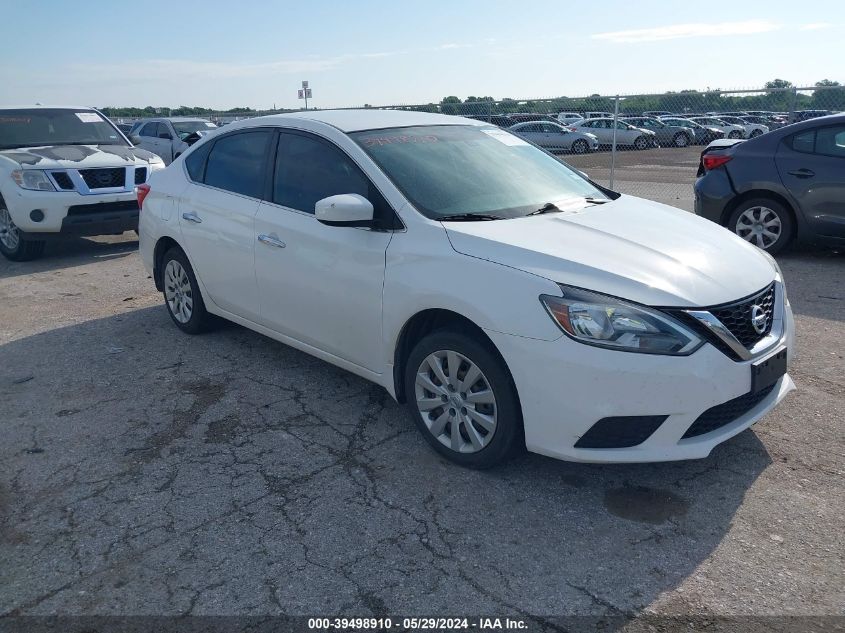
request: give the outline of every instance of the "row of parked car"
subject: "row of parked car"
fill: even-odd
[[[791,119],[800,121],[831,114],[827,111],[813,110],[795,112],[791,114],[762,111],[715,113],[716,112],[675,114],[667,111],[647,111],[639,115],[623,114],[617,117],[608,112],[595,111],[582,113],[562,112],[556,115],[531,113],[517,113],[505,115],[471,115],[467,118],[490,122],[548,150],[556,152],[565,151],[581,154],[615,145],[643,150],[661,146],[685,147],[693,144],[706,145],[718,139],[750,139],[787,125]]]

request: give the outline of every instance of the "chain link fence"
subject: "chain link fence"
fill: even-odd
[[[343,109],[392,109],[429,112],[468,117],[502,127],[560,156],[562,160],[585,173],[596,182],[615,190],[692,210],[694,182],[702,147],[719,138],[748,139],[794,122],[845,110],[845,88],[833,82],[819,82],[826,85],[803,87],[784,86],[742,90],[688,90],[655,94],[599,95],[537,99],[494,99],[490,97],[447,97],[437,103],[376,106],[366,105]],[[145,116],[202,116],[222,126],[241,119],[294,110],[210,112],[206,110],[184,108],[149,112],[150,108],[141,113]],[[115,121],[130,122],[144,117],[120,116],[119,110],[103,108]]]

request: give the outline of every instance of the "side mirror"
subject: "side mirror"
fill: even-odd
[[[317,220],[324,224],[331,226],[368,227],[373,226],[374,212],[373,205],[365,198],[358,194],[341,194],[328,197],[317,201],[315,205],[315,215]]]
[[[142,141],[141,137],[135,134],[129,136],[129,138],[130,142],[134,145],[139,145]]]

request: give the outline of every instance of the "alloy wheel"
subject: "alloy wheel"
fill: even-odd
[[[735,231],[737,235],[763,249],[767,249],[777,242],[782,233],[782,223],[780,217],[772,209],[762,206],[753,206],[742,212],[737,220]]]
[[[423,360],[417,371],[415,382],[415,397],[417,408],[428,430],[440,443],[454,451],[462,453],[475,453],[486,447],[494,436],[497,426],[497,411],[496,398],[490,383],[479,367],[467,357],[452,350],[440,350],[432,353]]]
[[[680,133],[675,138],[675,145],[678,147],[686,147],[689,143],[689,139],[686,134]]]
[[[15,251],[18,247],[20,240],[19,230],[13,222],[7,208],[0,208],[0,241],[5,247],[11,251]]]
[[[578,140],[573,143],[572,147],[572,151],[577,154],[583,154],[587,152],[589,148],[586,142],[582,140]]]
[[[171,259],[166,266],[164,274],[165,298],[172,314],[179,323],[186,323],[190,320],[193,313],[193,298],[190,280],[185,269],[178,261]]]

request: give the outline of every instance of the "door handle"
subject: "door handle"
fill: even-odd
[[[815,176],[815,172],[809,169],[803,168],[802,169],[794,170],[787,172],[791,175],[795,176],[799,178],[809,178]]]
[[[203,221],[193,212],[187,212],[182,214],[182,218],[187,221],[195,223],[200,223]]]
[[[258,241],[273,247],[281,248],[285,248],[286,244],[277,237],[273,235],[259,234],[258,237]]]

